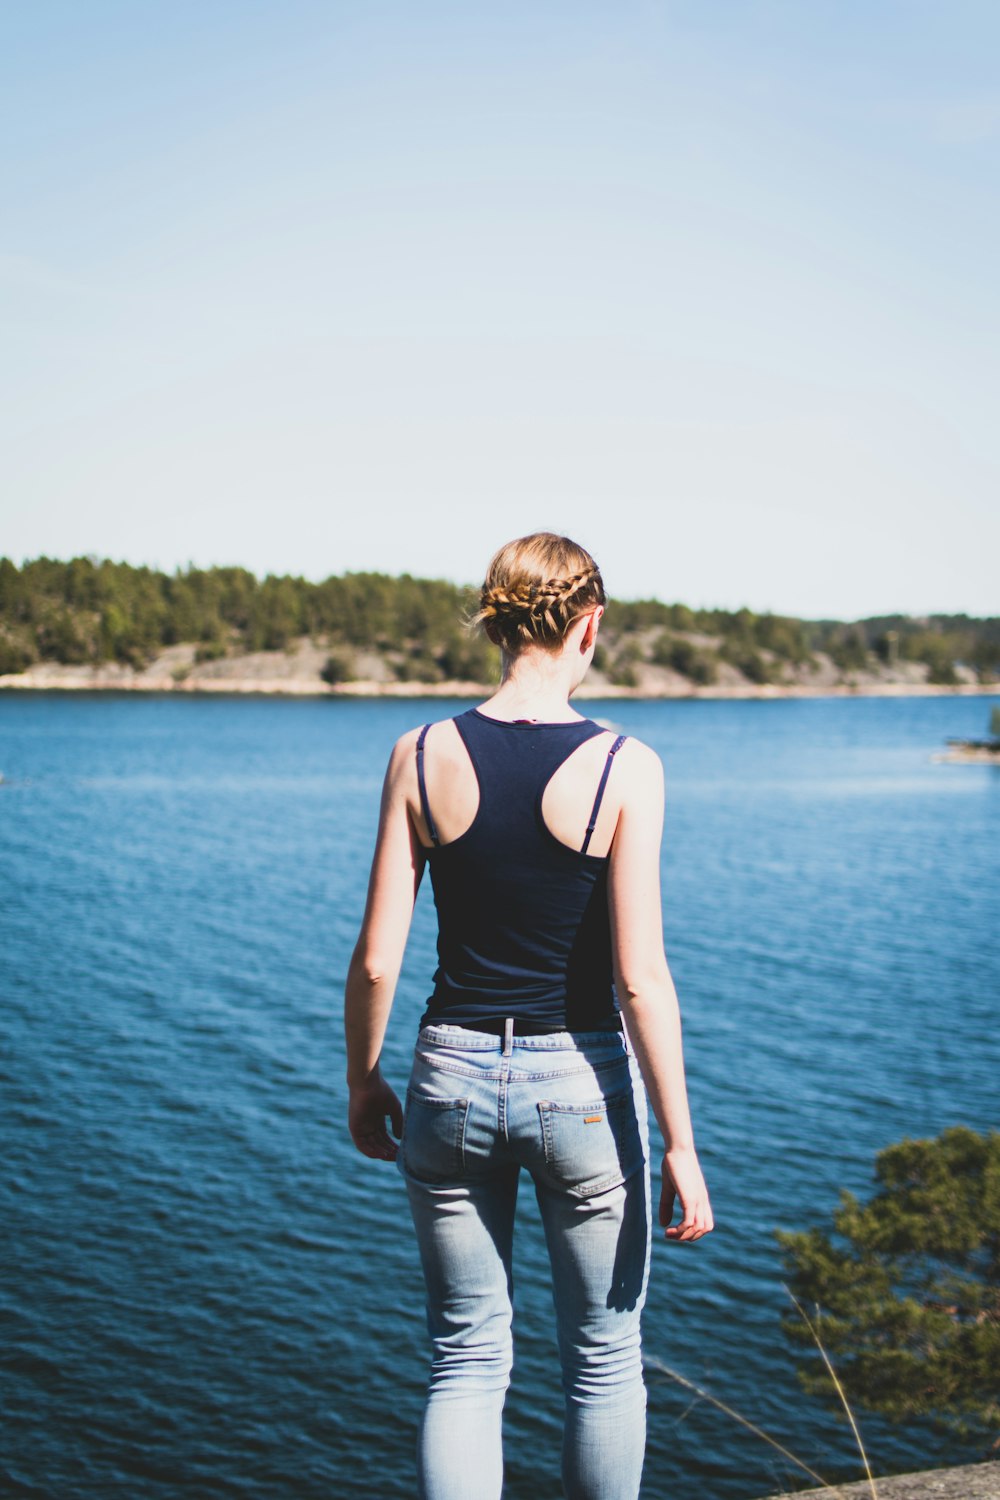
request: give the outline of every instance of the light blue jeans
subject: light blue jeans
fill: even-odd
[[[645,1394],[641,1366],[640,1321],[650,1263],[650,1200],[645,1096],[634,1059],[619,1032],[500,1038],[447,1024],[421,1030],[408,1091],[399,1166],[406,1180],[427,1289],[427,1315],[434,1356],[417,1454],[421,1500],[498,1500],[502,1486],[501,1416],[512,1363],[512,1241],[519,1170],[526,1167],[534,1183],[550,1257],[565,1406],[562,1472],[567,1500],[636,1500],[645,1445]]]

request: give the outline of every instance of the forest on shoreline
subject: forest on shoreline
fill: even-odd
[[[332,686],[371,674],[375,659],[381,681],[435,684],[448,681],[488,682],[495,677],[495,651],[464,623],[476,609],[476,591],[449,582],[369,572],[337,574],[317,583],[291,576],[257,576],[240,567],[186,568],[172,573],[87,557],[61,561],[43,557],[18,565],[0,558],[0,675],[24,673],[40,663],[98,667],[112,662],[141,672],[171,647],[189,644],[191,665],[237,659],[255,652],[293,652],[304,639],[325,652],[321,678]],[[748,610],[692,609],[682,603],[610,600],[594,666],[604,681],[618,688],[638,688],[650,672],[682,678],[700,689],[721,681],[762,685],[800,682],[822,669],[844,682],[859,674],[894,675],[918,671],[922,682],[944,685],[1000,682],[1000,617],[882,615],[858,621],[808,620]]]

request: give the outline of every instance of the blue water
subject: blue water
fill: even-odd
[[[396,1171],[356,1156],[346,1138],[339,994],[361,911],[383,765],[393,738],[425,715],[441,718],[461,705],[376,702],[34,696],[0,695],[0,1127],[2,1131],[0,1299],[0,1494],[50,1500],[412,1497],[412,1448],[426,1362],[419,1270]],[[801,1392],[779,1323],[785,1302],[773,1229],[818,1223],[844,1187],[866,1194],[876,1150],[902,1136],[997,1124],[999,946],[996,941],[1000,771],[930,762],[946,735],[981,735],[988,714],[983,699],[590,705],[663,755],[668,783],[663,906],[667,944],[682,1000],[695,1122],[720,1228],[698,1247],[655,1246],[645,1337],[647,1351],[747,1415],[827,1476],[858,1475],[844,1421]],[[776,1454],[721,1413],[651,1369],[646,1500],[688,1493],[738,1500],[797,1482]],[[523,1193],[516,1263],[518,1355],[507,1420],[508,1500],[557,1497],[560,1411],[545,1254],[530,1194]],[[387,1074],[400,1087],[432,966],[432,908],[422,891],[387,1047]],[[875,1468],[890,1471],[958,1455],[921,1430],[892,1429],[862,1417]]]

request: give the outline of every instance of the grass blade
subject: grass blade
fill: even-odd
[[[856,1442],[862,1459],[873,1500],[878,1500],[877,1488],[860,1434],[844,1390],[816,1329],[801,1305],[786,1285],[785,1289],[790,1299],[805,1323],[818,1349],[848,1418]]]
[[[778,1451],[784,1457],[828,1491],[844,1500],[842,1491],[833,1486],[807,1464],[758,1426],[724,1402],[673,1369],[655,1356],[646,1354],[643,1362],[657,1369],[676,1382],[710,1403]]]

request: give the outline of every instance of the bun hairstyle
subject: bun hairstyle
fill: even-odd
[[[556,652],[574,620],[586,610],[605,603],[605,592],[599,569],[588,552],[568,538],[544,531],[506,543],[492,558],[480,593],[480,608],[472,623],[481,624],[489,640],[513,657],[529,645]]]

